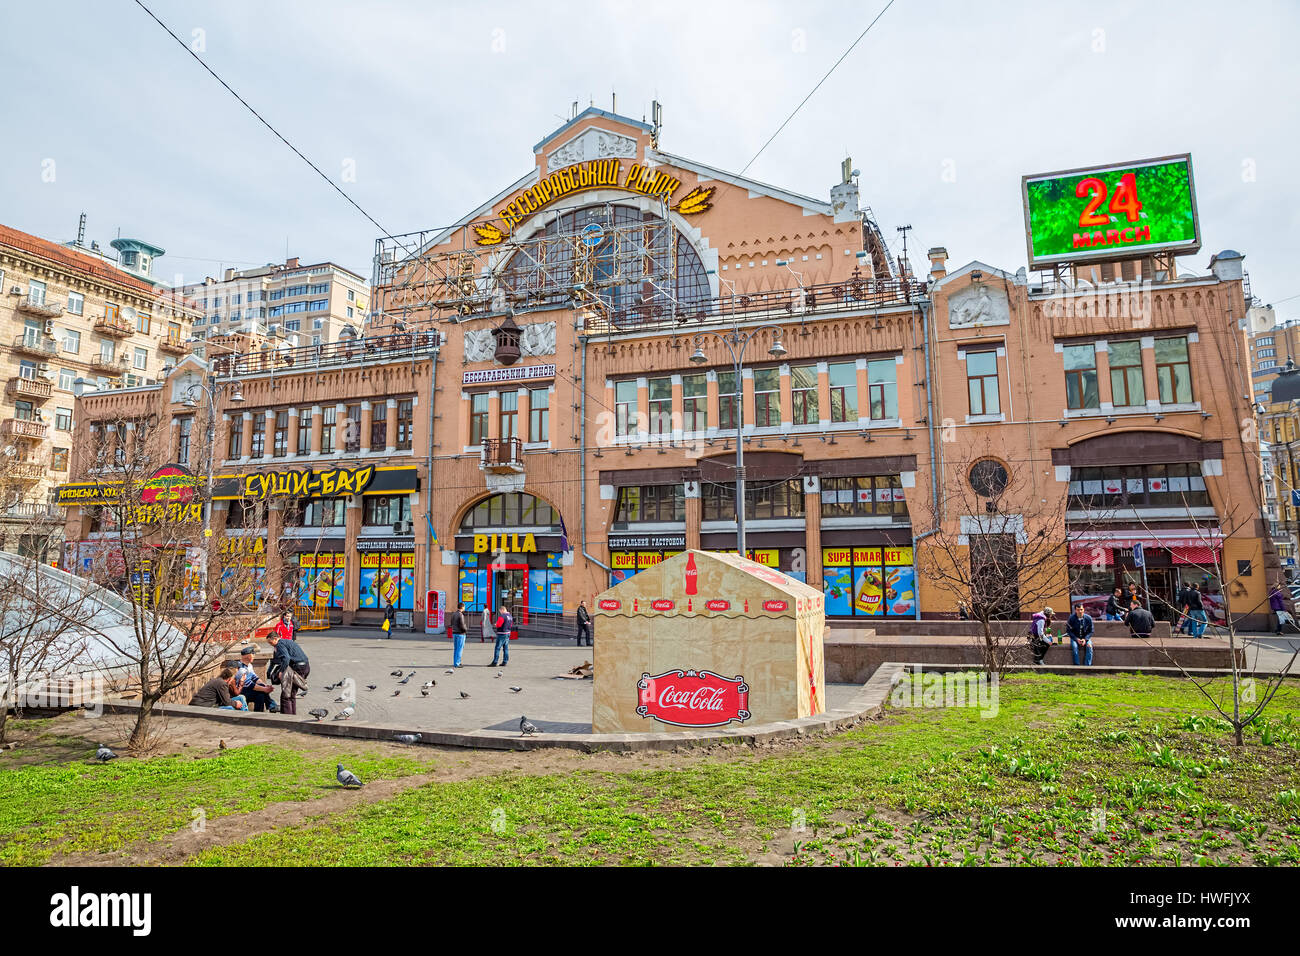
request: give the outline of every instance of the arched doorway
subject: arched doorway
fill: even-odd
[[[563,560],[568,547],[564,523],[559,511],[547,501],[528,493],[508,492],[489,496],[470,506],[460,521],[456,537],[458,572],[458,598],[470,612],[496,611],[504,602],[518,624],[534,624],[545,617],[563,615]]]

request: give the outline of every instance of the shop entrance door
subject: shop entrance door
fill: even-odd
[[[505,565],[492,568],[491,577],[491,599],[489,607],[494,617],[503,603],[507,606],[517,626],[528,623],[528,606],[527,565]]]
[[[1149,592],[1149,609],[1157,620],[1176,621],[1181,608],[1174,610],[1175,598],[1175,575],[1172,569],[1148,569],[1146,575]],[[1140,588],[1141,584],[1140,578],[1138,582]]]

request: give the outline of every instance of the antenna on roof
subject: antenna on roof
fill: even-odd
[[[616,104],[616,93],[612,91],[611,94],[611,113],[617,113]]]
[[[79,218],[79,224],[76,243],[79,246],[84,245],[84,241],[86,222],[87,217],[86,213],[82,211]]]
[[[651,119],[653,128],[651,138],[653,147],[657,148],[662,122],[662,105],[657,99],[652,101]]]

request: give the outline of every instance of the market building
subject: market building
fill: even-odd
[[[1127,248],[1160,227],[1113,229],[1120,259],[1101,228],[1064,265],[1009,272],[975,260],[950,271],[943,248],[931,249],[926,277],[891,255],[848,160],[821,199],[766,184],[660,149],[660,126],[588,108],[537,143],[525,174],[449,228],[378,240],[371,323],[359,339],[305,348],[257,348],[210,360],[220,381],[240,383],[240,407],[221,399],[217,475],[232,491],[223,526],[233,530],[242,491],[282,498],[264,535],[271,542],[305,526],[295,574],[325,580],[340,621],[375,621],[390,598],[420,623],[428,589],[476,610],[508,604],[524,627],[559,627],[580,601],[685,549],[736,550],[737,424],[744,453],[746,549],[754,559],[823,591],[828,618],[839,623],[954,616],[958,597],[919,574],[936,520],[964,540],[990,534],[982,509],[957,510],[950,484],[1015,486],[1027,501],[1066,505],[1065,527],[1051,527],[1071,561],[1054,602],[1101,593],[1136,574],[1133,547],[1140,544],[1150,589],[1167,600],[1193,577],[1216,595],[1227,585],[1236,615],[1262,621],[1277,562],[1262,521],[1258,448],[1247,454],[1240,423],[1252,414],[1248,374],[1230,359],[1245,350],[1242,256],[1222,252],[1203,275],[1178,271],[1168,250],[1199,250],[1199,238],[1155,252]],[[345,481],[267,474],[352,469]],[[1044,518],[1027,507],[1012,535],[1036,533]]]

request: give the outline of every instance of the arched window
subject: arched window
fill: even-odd
[[[691,243],[678,231],[674,288],[667,290],[641,277],[668,272],[663,258],[671,253],[663,228],[645,228],[639,241],[615,241],[609,229],[618,229],[625,240],[628,235],[624,228],[639,223],[657,227],[663,223],[660,217],[632,206],[594,204],[563,212],[554,218],[537,236],[574,236],[594,222],[606,228],[605,238],[595,246],[593,268],[595,288],[615,314],[637,309],[651,311],[676,305],[680,309],[709,300],[710,290],[705,268]],[[526,245],[512,256],[498,282],[510,300],[527,305],[557,305],[569,300],[574,282],[579,281],[572,245],[567,243]]]
[[[520,493],[503,493],[486,498],[473,507],[465,516],[461,524],[460,533],[471,534],[489,529],[510,530],[522,528],[543,528],[558,534],[560,529],[560,517],[558,512],[548,503],[532,495]]]

